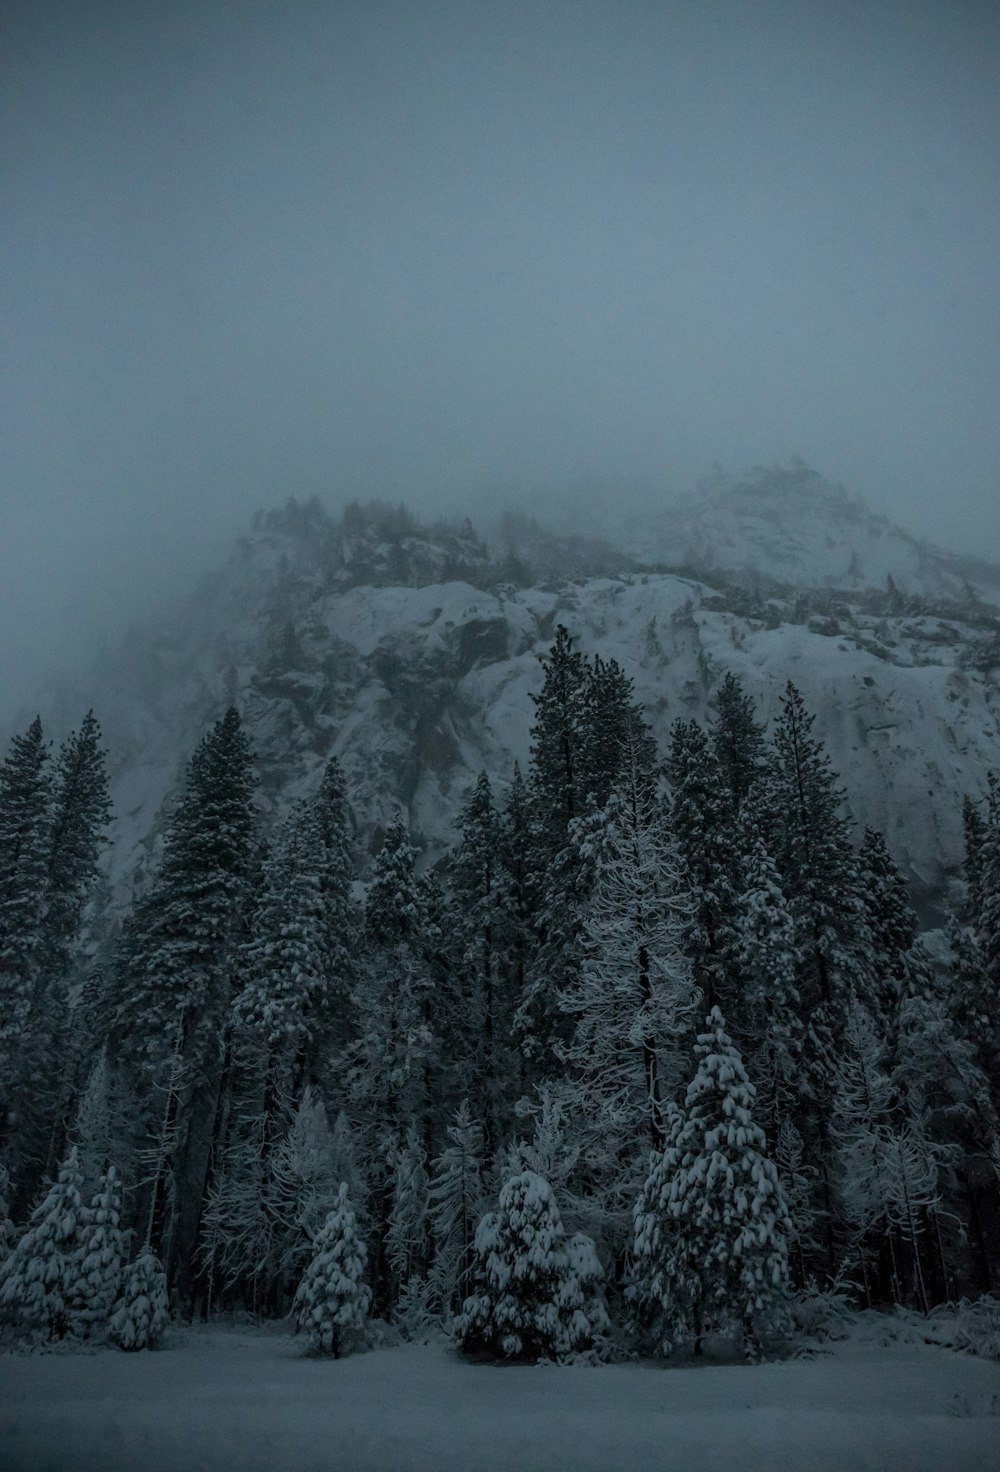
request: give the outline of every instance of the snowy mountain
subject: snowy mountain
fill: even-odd
[[[909,594],[931,599],[976,597],[1000,605],[1000,569],[987,563],[943,551],[917,538],[797,460],[790,465],[759,468],[736,478],[720,471],[700,482],[696,496],[672,505],[639,508],[631,518],[623,545],[638,560],[692,572],[712,583],[721,576],[774,588],[832,587],[855,591],[886,586],[887,579]],[[613,529],[606,521],[601,530],[613,537]]]
[[[260,761],[263,803],[273,812],[314,787],[325,759],[335,752],[343,762],[364,848],[373,850],[390,818],[401,808],[430,861],[450,842],[459,805],[482,767],[503,785],[527,754],[540,666],[558,623],[566,626],[584,651],[619,660],[662,744],[677,717],[706,719],[722,675],[732,669],[770,719],[790,678],[799,687],[842,779],[856,821],[882,828],[920,898],[932,902],[960,863],[960,796],[981,789],[988,768],[1000,766],[1000,617],[971,594],[947,559],[919,561],[920,545],[839,495],[821,495],[823,514],[814,522],[789,510],[810,489],[795,472],[754,500],[749,482],[711,496],[686,522],[683,560],[714,560],[725,573],[711,580],[641,569],[633,555],[520,527],[518,542],[492,554],[469,525],[422,527],[402,510],[352,508],[335,520],[314,503],[263,515],[217,576],[208,580],[168,626],[134,631],[101,668],[62,690],[51,711],[57,726],[93,704],[112,750],[116,811],[115,870],[140,882],[164,805],[205,725],[234,700],[244,715]],[[879,588],[817,588],[837,571],[851,537]],[[775,568],[779,545],[791,591],[771,592],[755,578],[745,587],[731,574],[766,554]],[[838,527],[844,532],[836,554],[826,545]],[[590,575],[560,573],[585,562]],[[557,575],[541,575],[547,557]]]

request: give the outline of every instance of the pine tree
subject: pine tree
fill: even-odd
[[[562,849],[569,824],[588,810],[588,748],[590,741],[591,702],[587,668],[566,627],[558,625],[553,646],[543,661],[544,679],[541,692],[533,697],[536,718],[531,731],[531,792],[540,849],[545,859],[550,859]]]
[[[695,984],[701,989],[707,1006],[732,1003],[725,962],[731,936],[734,878],[732,864],[734,851],[733,830],[720,770],[705,732],[695,721],[674,723],[666,768],[671,787],[669,815],[671,831],[679,852],[684,887],[691,895],[695,911],[684,938]]]
[[[795,924],[781,888],[779,874],[755,820],[745,813],[739,831],[741,886],[736,899],[729,965],[734,984],[735,1000],[750,1072],[756,1086],[760,1120],[765,1123],[773,1144],[783,1120],[790,1120],[800,1103],[802,1035],[795,975],[797,954]]]
[[[239,971],[244,983],[233,1004],[234,1019],[259,1039],[268,1053],[268,1069],[274,1076],[268,1087],[297,1092],[320,1030],[328,980],[328,940],[325,890],[322,876],[324,853],[322,834],[316,814],[304,803],[294,808],[277,832],[264,867],[261,888],[249,926],[249,935],[239,952]]]
[[[122,1203],[121,1186],[114,1166],[109,1166],[103,1174],[99,1186],[90,1203],[79,1241],[67,1268],[67,1299],[70,1306],[70,1320],[73,1330],[85,1337],[103,1331],[108,1325],[120,1291],[125,1251],[123,1234],[120,1226]]]
[[[92,711],[86,714],[79,731],[71,734],[59,749],[53,780],[53,814],[49,832],[45,922],[46,964],[51,974],[62,977],[68,972],[86,906],[94,894],[98,878],[98,863],[111,813],[105,753],[101,746],[101,731]]]
[[[594,1267],[593,1244],[575,1243],[571,1257],[559,1210],[550,1186],[541,1176],[526,1170],[508,1180],[501,1191],[497,1210],[484,1216],[476,1232],[474,1276],[478,1290],[466,1300],[455,1326],[457,1344],[467,1354],[519,1360],[566,1359],[587,1349],[596,1335],[606,1331],[607,1318]],[[576,1276],[575,1269],[583,1265],[585,1283]]]
[[[435,980],[425,949],[428,927],[424,899],[415,871],[416,856],[401,822],[392,825],[376,858],[366,903],[364,930],[366,963],[354,994],[360,1032],[353,1048],[353,1092],[371,1128],[383,1127],[400,1132],[415,1120],[427,1138],[441,1051],[436,1012]]]
[[[119,951],[113,1029],[116,1056],[141,1059],[139,1084],[145,1095],[150,1146],[169,1140],[171,1145],[152,1184],[156,1233],[163,1245],[168,1276],[183,1299],[191,1295],[198,1230],[225,1078],[224,1039],[232,1002],[235,960],[245,929],[256,854],[251,754],[236,711],[231,708],[202,741],[189,764],[184,792],[168,827],[159,874],[134,914]],[[168,1103],[165,1114],[158,1109],[157,1087]]]
[[[781,1298],[786,1289],[789,1224],[787,1207],[777,1169],[768,1154],[764,1135],[751,1116],[755,1095],[738,1052],[727,1035],[719,1008],[714,1008],[696,1045],[697,1069],[685,1095],[684,1120],[676,1138],[678,1165],[669,1186],[667,1211],[677,1231],[665,1233],[667,1252],[661,1269],[667,1289],[676,1280],[671,1310],[675,1337],[692,1337],[696,1354],[701,1353],[704,1330],[734,1322],[742,1329],[749,1353],[755,1348],[754,1316]]]
[[[775,854],[796,924],[801,959],[797,983],[803,1008],[823,1007],[835,1032],[840,1022],[851,984],[863,979],[869,941],[847,821],[841,814],[843,796],[822,743],[811,734],[815,717],[807,713],[798,690],[789,681],[775,733],[775,749],[778,766],[775,791],[784,817],[782,848]]]
[[[796,985],[804,1027],[801,1080],[807,1107],[796,1121],[810,1155],[818,1165],[816,1212],[824,1227],[825,1269],[831,1277],[836,1269],[835,1216],[833,1194],[834,1152],[829,1133],[833,1062],[845,1023],[850,995],[870,993],[874,960],[847,820],[840,813],[843,796],[821,742],[811,734],[815,718],[807,713],[798,690],[789,682],[775,734],[776,773],[774,791],[783,819],[775,857],[796,929]]]
[[[597,876],[584,925],[584,958],[580,975],[560,995],[560,1004],[574,1024],[571,1038],[559,1051],[569,1070],[562,1089],[581,1136],[592,1189],[613,1212],[632,1199],[637,1184],[631,1174],[641,1147],[663,1143],[663,1106],[675,1082],[677,1046],[689,1026],[694,999],[689,963],[682,950],[690,908],[682,887],[677,856],[661,820],[653,789],[634,759],[604,812],[597,840]]]
[[[461,986],[460,1015],[451,1023],[449,1042],[452,1056],[462,1061],[457,1091],[475,1100],[477,1112],[483,1121],[488,1152],[492,1153],[507,1128],[512,1084],[517,1079],[510,1041],[513,1009],[511,997],[508,952],[510,941],[510,901],[501,854],[501,819],[495,808],[489,779],[483,771],[461,817],[461,840],[451,859],[451,904]]]
[[[411,1125],[397,1159],[386,1239],[386,1256],[396,1284],[401,1287],[414,1277],[425,1275],[429,1264],[430,1249],[429,1186],[425,1153],[421,1136],[416,1126]]]
[[[329,1214],[323,1227],[314,1240],[313,1253],[296,1293],[293,1308],[298,1328],[307,1332],[314,1352],[339,1358],[350,1331],[363,1331],[371,1301],[370,1290],[363,1280],[367,1257],[365,1246],[360,1239],[346,1184],[339,1187],[336,1207]]]
[[[277,1258],[281,1272],[295,1281],[301,1272],[311,1246],[330,1212],[335,1209],[341,1180],[334,1139],[322,1101],[307,1088],[296,1111],[287,1135],[274,1153],[272,1164],[273,1184],[270,1195],[271,1209],[276,1220]]]
[[[872,999],[883,1027],[887,1027],[898,1010],[899,999],[907,974],[907,958],[917,936],[917,922],[903,877],[889,852],[884,835],[868,826],[864,832],[858,860],[861,900],[873,950],[873,978]]]
[[[428,1205],[434,1248],[433,1285],[447,1312],[453,1311],[464,1299],[469,1290],[473,1246],[476,1226],[483,1212],[482,1162],[484,1155],[483,1130],[473,1119],[467,1103],[463,1102],[448,1129],[449,1144],[434,1162],[428,1197]]]
[[[0,1138],[7,1142],[13,1172],[18,1173],[22,1151],[18,1137],[23,1129],[22,1111],[29,1101],[24,1084],[24,1038],[44,973],[44,920],[51,820],[51,784],[48,748],[44,740],[40,720],[36,718],[25,734],[13,737],[10,751],[0,767]]]
[[[146,1246],[124,1270],[121,1292],[109,1322],[108,1336],[121,1350],[132,1351],[156,1348],[170,1322],[166,1276],[160,1263],[150,1247]]]
[[[727,797],[733,819],[738,818],[746,799],[766,768],[768,762],[765,730],[755,717],[753,704],[732,672],[726,672],[716,696],[716,711],[711,733],[712,749]]]
[[[81,1179],[75,1146],[59,1169],[58,1178],[32,1213],[26,1230],[0,1269],[0,1315],[12,1328],[25,1330],[43,1340],[62,1339],[71,1328],[72,1260],[79,1246],[86,1217],[80,1194]]]
[[[627,1297],[633,1306],[637,1326],[644,1341],[658,1354],[668,1354],[672,1351],[676,1303],[693,1301],[696,1285],[693,1274],[682,1271],[689,1265],[678,1240],[680,1229],[671,1211],[671,1194],[681,1158],[677,1145],[685,1118],[671,1099],[664,1107],[662,1147],[649,1152],[646,1177],[633,1206],[632,1219],[633,1233],[629,1259]]]

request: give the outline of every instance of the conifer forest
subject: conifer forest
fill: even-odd
[[[482,774],[455,809],[453,846],[440,862],[423,863],[401,818],[362,852],[343,771],[331,758],[315,791],[266,828],[256,798],[255,756],[236,708],[227,709],[191,753],[150,873],[126,910],[111,904],[101,858],[112,814],[101,732],[93,713],[55,750],[37,720],[12,740],[0,770],[0,1088],[2,1095],[0,1322],[8,1345],[110,1342],[130,1351],[157,1344],[170,1323],[243,1315],[292,1322],[316,1353],[335,1358],[364,1345],[375,1324],[409,1339],[436,1325],[473,1361],[604,1361],[623,1356],[700,1356],[709,1336],[727,1335],[752,1360],[790,1344],[811,1303],[923,1314],[1000,1288],[1000,783],[966,796],[963,900],[950,917],[949,946],[928,947],[886,836],[845,818],[841,785],[800,694],[790,681],[770,730],[734,675],[720,681],[709,721],[678,719],[659,750],[621,667],[583,654],[562,625],[538,668],[529,762],[499,786]]]

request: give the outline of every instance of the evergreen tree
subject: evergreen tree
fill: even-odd
[[[658,1264],[661,1284],[669,1296],[664,1317],[673,1324],[673,1338],[693,1338],[696,1355],[701,1353],[704,1330],[734,1322],[742,1329],[749,1353],[755,1349],[754,1317],[780,1298],[786,1289],[789,1224],[787,1206],[777,1170],[768,1153],[764,1135],[751,1116],[755,1096],[739,1054],[726,1034],[720,1011],[714,1008],[696,1045],[697,1071],[686,1092],[683,1122],[676,1136],[677,1165],[668,1186],[666,1212],[676,1229],[662,1232],[663,1254]]]
[[[753,704],[732,672],[726,672],[716,696],[716,711],[711,733],[712,749],[733,819],[738,818],[746,799],[768,765],[765,730],[755,717]]]
[[[569,1070],[562,1090],[582,1139],[592,1187],[612,1212],[634,1196],[636,1185],[630,1174],[641,1142],[662,1145],[664,1104],[675,1082],[677,1044],[688,1028],[694,999],[689,965],[682,948],[690,911],[681,886],[677,857],[663,826],[653,790],[636,759],[628,760],[625,777],[603,813],[597,837],[597,876],[584,925],[584,959],[580,975],[560,995],[560,1004],[574,1023],[571,1039],[559,1051]]]
[[[401,821],[392,826],[375,861],[365,909],[366,966],[355,993],[360,1032],[354,1047],[353,1092],[367,1117],[368,1126],[402,1130],[415,1120],[427,1138],[436,1077],[440,1066],[440,1039],[435,1029],[435,985],[425,948],[428,927],[423,895],[415,873],[415,854]]]
[[[568,630],[560,624],[547,658],[543,659],[544,679],[541,693],[532,696],[536,712],[531,734],[531,789],[538,843],[543,859],[550,860],[562,849],[569,824],[588,810],[589,777],[587,753],[590,746],[591,699],[587,668],[582,654],[575,649]]]
[[[145,1246],[124,1271],[121,1292],[109,1322],[108,1337],[120,1348],[127,1351],[155,1348],[163,1337],[170,1321],[166,1276],[159,1261],[149,1246]]]
[[[322,1101],[307,1088],[303,1095],[286,1137],[275,1151],[272,1164],[273,1184],[271,1199],[273,1212],[277,1222],[278,1261],[281,1271],[295,1281],[300,1274],[315,1239],[327,1217],[336,1207],[341,1180],[337,1173],[336,1145]]]
[[[97,887],[98,863],[111,813],[105,753],[101,746],[101,732],[92,711],[87,713],[78,731],[71,734],[59,749],[53,780],[53,813],[49,831],[45,921],[46,965],[51,975],[65,977],[70,967],[84,912]]]
[[[100,1332],[107,1327],[120,1290],[125,1252],[123,1234],[120,1225],[122,1201],[121,1186],[114,1166],[109,1166],[102,1176],[99,1186],[90,1203],[77,1246],[67,1267],[67,1298],[70,1308],[70,1319],[73,1329],[84,1337]]]
[[[392,1203],[386,1237],[386,1256],[397,1286],[405,1285],[411,1278],[424,1275],[430,1262],[429,1184],[425,1153],[420,1133],[412,1124],[398,1155],[394,1177]]]
[[[487,1150],[492,1154],[506,1130],[510,1108],[510,1091],[516,1076],[510,1040],[513,1010],[510,991],[508,891],[501,855],[501,819],[495,808],[489,778],[482,772],[461,818],[461,840],[453,855],[451,869],[451,902],[461,988],[461,1015],[451,1023],[449,1042],[452,1056],[462,1061],[458,1090],[473,1099],[484,1126]]]
[[[296,1293],[293,1308],[298,1328],[308,1332],[314,1352],[339,1358],[345,1343],[345,1331],[362,1331],[369,1312],[371,1292],[363,1280],[367,1257],[365,1246],[358,1236],[356,1220],[345,1183],[339,1187],[337,1203],[313,1242],[313,1253]]]
[[[191,1294],[198,1229],[225,1080],[225,1031],[232,1003],[235,960],[244,933],[255,866],[255,824],[250,750],[236,711],[231,708],[202,741],[189,764],[185,789],[166,833],[162,863],[151,890],[138,906],[119,952],[114,1037],[117,1056],[140,1059],[150,1142],[170,1140],[170,1147],[152,1184],[158,1238],[163,1244],[167,1273],[182,1298]],[[157,1085],[168,1104],[164,1115],[157,1110]]]
[[[278,830],[264,866],[261,886],[246,940],[239,952],[239,971],[244,983],[233,1004],[234,1019],[258,1038],[267,1054],[269,1076],[265,1086],[269,1092],[298,1092],[324,1026],[324,1012],[330,980],[323,836],[317,813],[305,804],[298,804]]]
[[[526,1170],[508,1180],[501,1191],[497,1210],[484,1216],[476,1232],[474,1274],[478,1290],[466,1300],[454,1329],[459,1347],[468,1354],[520,1360],[565,1359],[585,1350],[607,1327],[607,1318],[594,1267],[593,1244],[575,1243],[571,1259],[559,1210],[550,1186],[541,1176]],[[575,1268],[584,1266],[584,1283],[576,1275]]]
[[[476,1226],[483,1212],[482,1160],[484,1153],[483,1130],[473,1119],[467,1103],[463,1102],[448,1129],[449,1144],[434,1162],[428,1197],[428,1206],[434,1245],[433,1284],[447,1312],[453,1310],[464,1300],[469,1290],[473,1246]]]
[[[10,1327],[25,1330],[43,1340],[62,1339],[71,1328],[71,1291],[73,1284],[72,1262],[80,1243],[86,1216],[79,1191],[82,1183],[75,1146],[59,1169],[58,1178],[32,1213],[26,1230],[0,1269],[0,1315]]]
[[[733,830],[719,767],[704,730],[694,721],[674,723],[666,768],[671,787],[669,815],[671,830],[679,852],[685,889],[691,894],[695,912],[686,932],[685,942],[695,984],[701,989],[707,1006],[732,1002],[725,963],[730,943],[734,887],[733,862],[734,849]]]
[[[797,953],[795,924],[781,888],[779,874],[756,823],[745,814],[739,833],[742,882],[736,901],[729,965],[734,984],[735,1000],[750,1072],[756,1086],[760,1120],[765,1124],[773,1145],[782,1123],[798,1111],[801,1085],[802,1030],[795,977]]]
[[[898,1009],[900,995],[907,975],[908,955],[917,936],[917,922],[903,877],[889,852],[884,835],[868,826],[864,832],[858,860],[861,901],[873,951],[873,978],[872,999],[883,1027],[888,1026]]]
[[[43,976],[45,904],[51,822],[51,784],[48,748],[44,740],[40,720],[36,718],[24,734],[13,737],[10,751],[0,767],[0,1136],[7,1145],[9,1162],[16,1176],[23,1152],[19,1147],[23,1123],[21,1116],[29,1091],[24,1087],[25,1035]]]
[[[798,690],[789,681],[775,733],[775,750],[778,764],[776,792],[784,818],[782,848],[775,854],[796,924],[800,962],[797,985],[806,1012],[823,1007],[835,1032],[842,1016],[851,983],[864,982],[869,939],[859,892],[857,866],[850,843],[848,822],[841,814],[843,796],[822,743],[811,734],[815,717],[807,713]]]

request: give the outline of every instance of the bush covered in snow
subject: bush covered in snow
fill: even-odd
[[[478,1290],[467,1298],[454,1326],[457,1343],[466,1354],[531,1361],[542,1359],[566,1360],[589,1349],[596,1336],[603,1335],[609,1326],[603,1291],[603,1276],[592,1241],[581,1233],[567,1240],[554,1194],[545,1179],[530,1170],[511,1177],[501,1190],[497,1210],[483,1217],[476,1233],[474,1275]]]

